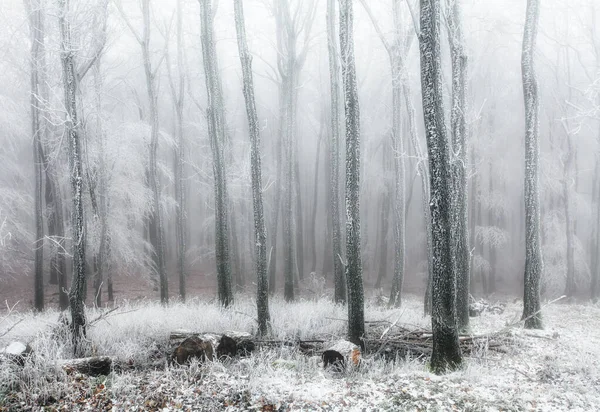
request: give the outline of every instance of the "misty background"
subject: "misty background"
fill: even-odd
[[[589,277],[599,269],[596,257],[599,183],[598,166],[600,127],[598,120],[600,80],[600,5],[594,0],[554,0],[542,2],[536,61],[541,100],[540,124],[543,275],[542,293],[549,297],[563,294],[568,270],[568,232],[572,230],[575,295],[588,296]],[[472,252],[472,293],[477,296],[495,293],[521,293],[524,267],[524,118],[521,59],[525,2],[521,0],[462,1],[465,44],[468,57],[469,220]],[[152,209],[152,194],[146,176],[151,125],[141,49],[127,22],[141,33],[142,17],[139,1],[109,1],[106,13],[106,41],[102,55],[100,91],[89,74],[79,84],[79,102],[86,192],[96,173],[106,173],[106,198],[110,203],[107,223],[111,237],[110,276],[125,283],[146,281],[149,295],[157,277],[145,220]],[[46,58],[44,73],[49,99],[40,103],[49,131],[45,136],[50,161],[62,191],[67,243],[61,244],[53,236],[35,239],[34,166],[30,120],[30,34],[28,14],[22,0],[3,0],[0,9],[0,168],[0,286],[10,298],[13,284],[32,284],[34,249],[43,246],[48,269],[54,253],[70,254],[70,190],[64,126],[65,107],[59,55],[58,9],[54,1],[46,0],[45,36]],[[169,84],[182,67],[186,85],[183,118],[187,277],[201,279],[201,286],[211,293],[216,282],[213,171],[206,119],[207,96],[202,65],[199,6],[197,0],[182,1],[183,61],[177,60],[175,1],[151,2],[150,60],[156,68],[160,133],[158,159],[167,271],[176,297],[176,266],[174,168],[177,144],[175,106]],[[427,274],[427,245],[418,164],[425,162],[410,141],[410,114],[402,103],[403,153],[392,150],[392,81],[389,58],[373,23],[360,2],[354,2],[354,38],[361,116],[361,197],[362,249],[365,285],[387,295],[393,271],[394,156],[405,157],[406,211],[405,292],[424,293]],[[300,288],[311,291],[322,276],[332,286],[331,225],[329,214],[330,109],[325,0],[319,0],[289,1],[298,35],[298,51],[307,53],[299,70],[295,146],[297,156],[294,209],[295,249]],[[214,23],[219,69],[222,77],[227,133],[225,152],[229,199],[233,280],[238,287],[254,291],[254,245],[248,128],[244,102],[232,2],[219,0]],[[282,290],[283,247],[271,255],[276,193],[279,185],[276,162],[280,129],[278,49],[272,0],[245,0],[244,5],[248,40],[253,59],[255,90],[262,141],[262,172],[269,259],[277,259],[277,289]],[[71,3],[72,40],[79,65],[93,60],[98,39],[103,37],[102,1],[82,0]],[[401,2],[401,19],[406,48],[404,72],[415,111],[416,138],[425,149],[420,86],[418,41],[407,2]],[[92,214],[92,196],[85,195],[87,253],[91,258],[100,247],[101,227]],[[391,40],[393,29],[390,0],[367,2],[383,36]],[[446,79],[446,110],[450,108],[450,67],[448,47],[442,47]],[[99,144],[104,144],[106,164],[101,168]],[[277,242],[282,242],[280,222]]]

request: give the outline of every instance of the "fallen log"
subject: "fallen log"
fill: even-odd
[[[227,332],[220,337],[219,343],[216,349],[217,357],[220,359],[238,356],[246,356],[255,350],[256,346],[252,339],[252,335],[245,332]]]
[[[93,357],[65,360],[60,362],[60,364],[65,371],[69,374],[75,373],[75,372],[94,377],[104,375],[108,375],[112,371],[113,363],[113,359],[107,356],[103,356],[99,357]]]
[[[360,364],[361,356],[360,348],[356,345],[346,340],[340,340],[331,346],[322,353],[323,367],[326,368],[330,367],[334,370],[341,372],[351,365],[356,367]]]

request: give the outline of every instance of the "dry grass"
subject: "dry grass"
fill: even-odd
[[[67,358],[71,350],[67,332],[57,321],[58,313],[49,311],[42,314],[12,313],[0,328],[24,319],[0,339],[0,347],[16,339],[30,343],[36,353],[21,371],[4,364],[0,366],[0,405],[17,401],[29,405],[69,403],[73,409],[77,400],[96,409],[114,407],[118,410],[155,410],[162,406],[183,409],[202,406],[201,410],[235,410],[270,405],[286,410],[372,410],[376,408],[394,410],[592,410],[600,409],[600,368],[600,307],[592,305],[553,304],[544,309],[545,332],[529,332],[516,327],[512,329],[514,344],[506,354],[489,351],[483,346],[468,358],[464,369],[443,377],[432,376],[428,371],[426,363],[414,360],[387,361],[366,357],[360,369],[342,374],[322,370],[318,356],[308,357],[289,347],[278,347],[259,352],[246,359],[158,370],[130,371],[94,379],[82,379],[67,375],[57,366],[57,360]],[[89,310],[89,319],[97,319],[89,328],[89,354],[105,354],[142,365],[167,341],[169,331],[182,328],[208,332],[238,330],[253,333],[256,327],[254,301],[239,299],[232,308],[222,309],[213,304],[197,301],[165,307],[153,302],[124,303],[119,309],[104,315],[99,310]],[[345,334],[346,309],[325,299],[288,304],[275,298],[271,303],[274,339],[337,338]],[[401,309],[387,309],[368,302],[365,317],[369,321],[386,321],[410,328],[428,327],[429,320],[422,317],[421,300],[408,297]],[[480,334],[499,330],[518,319],[521,309],[518,303],[509,303],[503,315],[488,315],[472,319],[472,333]]]

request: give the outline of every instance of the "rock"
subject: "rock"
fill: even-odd
[[[176,347],[172,354],[171,360],[180,365],[189,363],[193,359],[197,359],[200,363],[208,360],[213,361],[213,343],[208,339],[203,339],[199,336],[192,336],[185,339],[180,345]]]

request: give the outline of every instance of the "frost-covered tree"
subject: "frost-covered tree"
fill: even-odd
[[[149,114],[151,126],[150,139],[148,172],[148,182],[153,194],[152,212],[149,218],[150,240],[153,247],[155,266],[159,281],[161,302],[168,303],[169,296],[168,289],[168,280],[166,272],[164,234],[161,205],[161,197],[158,170],[158,151],[160,131],[158,104],[157,76],[164,54],[160,57],[160,61],[153,65],[150,44],[151,29],[150,12],[150,0],[141,0],[143,25],[141,34],[134,28],[120,8],[122,16],[141,48],[149,106]]]
[[[35,237],[34,248],[35,252],[34,265],[34,306],[37,311],[42,311],[44,307],[44,251],[43,188],[43,152],[42,141],[46,131],[45,120],[41,112],[38,100],[42,95],[41,90],[44,80],[43,76],[45,57],[44,36],[45,32],[44,23],[44,9],[40,0],[25,0],[26,9],[29,14],[29,21],[31,36],[30,89],[31,124],[34,171],[34,195]]]
[[[339,33],[340,38],[342,78],[344,90],[345,102],[346,148],[346,252],[347,257],[346,268],[346,273],[348,300],[348,336],[350,341],[356,344],[361,344],[364,333],[364,297],[361,254],[360,207],[360,112],[358,96],[354,49],[354,24],[352,0],[341,0],[340,4],[339,21],[340,28]]]
[[[462,24],[462,17],[460,0],[446,0],[448,33],[452,66],[452,86],[451,125],[452,135],[451,154],[453,202],[451,236],[452,234],[453,265],[457,278],[457,294],[456,301],[458,326],[460,330],[468,329],[469,321],[470,262],[470,255],[467,200],[468,196],[467,165],[468,161],[467,126],[466,118],[467,108],[466,94],[467,80],[467,56],[464,43]]]
[[[429,158],[431,202],[433,263],[432,274],[432,314],[433,348],[430,366],[435,373],[441,373],[458,368],[463,363],[458,337],[456,314],[456,279],[453,263],[452,237],[451,233],[453,184],[450,157],[450,144],[445,126],[442,87],[442,75],[440,33],[440,0],[420,0],[420,36],[421,80],[424,118]]]
[[[390,62],[392,91],[392,143],[394,155],[394,198],[393,204],[394,228],[394,268],[389,305],[394,306],[400,306],[404,276],[405,256],[405,211],[406,207],[405,194],[405,176],[404,143],[402,133],[402,111],[403,89],[405,85],[406,76],[403,72],[405,68],[404,58],[405,50],[401,29],[400,6],[401,2],[397,0],[392,0],[393,31],[394,35],[391,41],[387,40],[372,13],[370,7],[365,1],[360,0],[367,13],[386,50]]]
[[[339,100],[340,94],[340,70],[338,44],[335,23],[335,0],[327,0],[327,40],[330,81],[331,127],[331,137],[329,145],[330,157],[330,208],[332,251],[334,282],[334,300],[341,303],[346,301],[346,282],[342,257],[342,241],[340,211],[339,167],[340,159],[340,104]]]
[[[252,196],[254,212],[254,228],[256,263],[257,287],[257,305],[259,333],[264,336],[268,331],[269,313],[268,300],[268,290],[266,242],[267,238],[264,217],[262,191],[261,160],[260,151],[260,132],[254,92],[254,86],[252,70],[252,57],[249,52],[246,37],[242,0],[234,0],[236,32],[243,77],[243,90],[246,106],[251,144],[251,162]]]
[[[222,92],[222,84],[219,72],[213,26],[214,17],[211,0],[199,0],[200,5],[202,53],[208,100],[207,113],[208,129],[213,161],[213,167],[215,202],[215,225],[216,257],[218,284],[218,294],[220,303],[226,307],[233,303],[233,294],[231,276],[231,262],[229,246],[229,227],[227,183],[224,154],[226,133],[225,126],[225,113]]]
[[[525,207],[526,255],[524,279],[524,301],[523,318],[525,322],[525,327],[537,329],[542,328],[542,321],[540,301],[540,284],[543,268],[540,239],[540,210],[539,187],[539,90],[534,65],[534,57],[538,27],[539,15],[539,0],[528,0],[522,51],[522,76],[526,118],[525,131]]]
[[[176,49],[178,73],[178,78],[176,82],[170,70],[170,62],[166,62],[169,69],[169,83],[172,97],[175,109],[176,121],[176,146],[174,154],[174,170],[176,206],[176,239],[177,269],[179,281],[179,295],[184,302],[186,295],[186,245],[187,229],[185,207],[185,203],[186,181],[184,177],[185,151],[185,147],[184,132],[183,128],[185,92],[186,88],[186,77],[184,65],[184,59],[183,18],[182,1],[177,0],[176,13]]]
[[[78,356],[82,354],[81,340],[86,336],[86,320],[84,306],[84,292],[86,271],[85,262],[85,246],[83,198],[83,177],[80,124],[78,118],[77,96],[78,74],[75,61],[75,53],[71,39],[71,29],[69,17],[69,0],[59,0],[60,55],[62,66],[62,77],[64,89],[64,101],[66,112],[65,129],[68,145],[69,169],[72,201],[71,222],[73,258],[73,270],[71,288],[69,295],[71,318],[71,328],[75,355]]]

